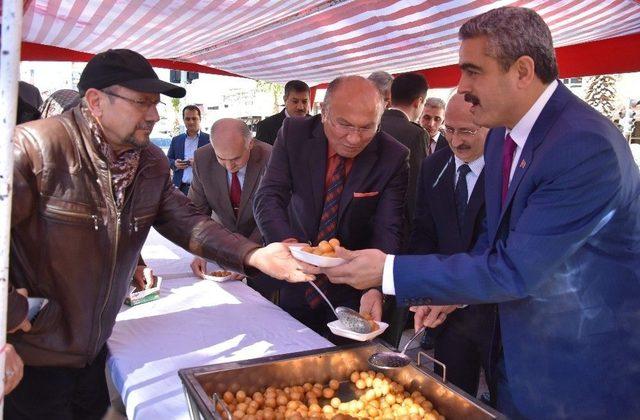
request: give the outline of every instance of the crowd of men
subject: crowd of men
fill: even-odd
[[[436,358],[445,362],[449,380],[474,397],[478,392],[480,373],[484,369],[492,405],[512,418],[629,418],[639,413],[640,405],[633,392],[640,383],[640,176],[624,138],[614,126],[557,82],[558,71],[549,28],[533,10],[504,6],[468,20],[459,30],[461,79],[455,93],[446,101],[428,96],[428,80],[416,73],[337,77],[328,86],[320,115],[309,116],[309,86],[295,79],[285,85],[283,111],[258,123],[255,139],[245,122],[231,118],[215,121],[208,135],[200,129],[201,109],[191,105],[182,109],[186,132],[173,138],[167,157],[149,142],[160,94],[182,98],[185,89],[160,81],[146,59],[131,50],[111,50],[94,56],[79,79],[79,103],[60,115],[16,127],[13,198],[10,293],[5,410],[6,418],[101,418],[109,403],[104,376],[107,341],[132,278],[141,285],[145,264],[139,254],[151,227],[195,255],[190,267],[202,277],[210,260],[232,271],[301,322],[338,345],[345,342],[329,333],[326,325],[334,316],[308,281],[313,281],[335,304],[370,314],[376,320],[392,316],[401,331],[413,312],[414,328],[431,328]],[[336,254],[348,262],[326,270],[294,260],[287,245],[333,239],[341,240]],[[25,295],[48,298],[48,304],[31,320],[26,319]],[[382,311],[394,295],[397,307]]]

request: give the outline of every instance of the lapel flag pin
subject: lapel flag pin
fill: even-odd
[[[520,165],[519,164],[520,168],[524,169],[526,166],[526,162],[525,160],[521,160]]]

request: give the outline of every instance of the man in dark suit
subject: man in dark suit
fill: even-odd
[[[409,174],[409,182],[407,196],[405,238],[405,243],[408,236],[415,207],[415,196],[416,186],[420,165],[426,155],[427,133],[416,122],[422,113],[428,89],[427,81],[423,76],[416,73],[405,73],[395,77],[391,85],[391,107],[384,111],[381,122],[381,130],[392,136],[410,150],[409,163],[410,167]]]
[[[347,249],[360,249],[370,247],[399,250],[401,246],[405,196],[408,182],[408,150],[387,134],[378,130],[383,108],[382,98],[376,86],[368,80],[354,75],[333,80],[327,89],[322,116],[287,119],[278,135],[267,170],[254,201],[254,215],[266,242],[283,241],[316,243],[336,236]],[[307,284],[283,284],[280,293],[280,305],[294,317],[321,334],[328,336],[326,323],[335,319],[329,307],[319,300],[319,295]],[[320,278],[316,283],[325,291],[334,305],[358,308],[362,293],[349,286],[335,286]]]
[[[487,138],[485,152],[485,200],[487,215],[486,231],[477,242],[480,251],[468,254],[388,256],[378,250],[338,251],[336,255],[351,259],[347,264],[325,271],[333,281],[366,288],[382,284],[384,292],[396,295],[400,302],[411,305],[498,303],[501,351],[496,366],[497,408],[512,418],[635,418],[640,410],[640,400],[636,397],[640,376],[640,179],[640,175],[624,137],[611,122],[560,84],[550,30],[538,14],[528,8],[500,7],[468,20],[460,29],[460,64],[462,75],[458,89],[472,105],[475,124],[492,128]]]
[[[287,117],[302,117],[308,115],[310,107],[310,90],[307,84],[299,80],[291,80],[285,84],[284,93],[284,98],[285,108],[280,112],[264,119],[257,124],[256,129],[256,139],[269,144],[273,145],[276,139],[279,130]]]
[[[242,120],[228,118],[216,121],[211,128],[211,143],[198,149],[195,154],[193,166],[193,181],[189,190],[188,196],[199,212],[211,216],[213,220],[221,224],[231,232],[238,233],[257,243],[262,243],[262,236],[254,220],[252,205],[254,195],[257,190],[271,153],[272,146],[265,143],[254,141],[249,128]],[[274,288],[267,288],[265,282],[260,279],[249,279],[248,284],[270,299]],[[207,272],[207,261],[196,256],[191,264],[194,275],[201,277]]]
[[[193,174],[191,166],[193,163],[193,157],[196,149],[209,144],[209,134],[200,131],[201,114],[199,108],[194,105],[187,105],[182,111],[186,132],[177,136],[173,137],[167,154],[170,166],[173,171],[173,182],[186,196],[193,178]]]
[[[431,97],[426,100],[424,109],[420,120],[420,124],[426,131],[428,135],[427,140],[426,155],[429,156],[444,147],[448,145],[447,141],[442,130],[444,125],[445,103],[441,98]]]
[[[449,147],[442,149],[423,161],[418,182],[416,209],[409,247],[409,254],[442,254],[446,255],[470,251],[481,233],[485,216],[484,195],[484,165],[483,150],[488,130],[473,123],[473,116],[470,111],[471,104],[465,101],[463,95],[455,94],[448,102],[445,113],[446,125],[445,131]],[[416,313],[416,330],[424,324],[434,329],[435,345],[435,358],[447,365],[447,379],[474,397],[477,393],[481,368],[483,368],[490,388],[495,396],[491,372],[491,354],[496,316],[495,304],[483,304],[460,308],[456,305],[438,306],[422,306],[411,309]]]

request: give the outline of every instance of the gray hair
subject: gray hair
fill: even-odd
[[[378,88],[383,93],[390,89],[393,81],[394,80],[393,76],[386,72],[382,71],[378,71],[371,73],[367,78],[374,83]]]
[[[546,84],[550,83],[558,77],[558,71],[551,33],[543,19],[534,10],[518,7],[500,7],[472,18],[463,24],[459,31],[459,39],[463,40],[485,36],[488,41],[488,49],[485,53],[496,59],[504,70],[508,70],[517,59],[523,56],[528,56],[533,59],[535,67],[535,73],[540,80]]]
[[[435,97],[431,97],[426,99],[425,103],[425,107],[428,107],[440,109],[444,109],[446,108],[446,104],[445,103],[442,99]]]
[[[253,138],[251,131],[247,124],[243,121],[239,119],[226,118],[222,118],[214,122],[211,128],[210,135],[211,139],[215,140],[215,132],[218,127],[223,123],[228,121],[232,121],[235,123],[236,127],[241,134],[247,146]]]

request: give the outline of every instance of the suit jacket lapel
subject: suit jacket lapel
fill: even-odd
[[[237,221],[238,227],[246,218],[245,214],[252,214],[252,210],[251,208],[252,204],[249,199],[251,196],[258,183],[261,170],[260,159],[260,150],[255,147],[251,150],[250,157],[247,164],[244,181],[242,187],[241,199]],[[249,206],[249,212],[245,209]]]
[[[182,134],[180,138],[178,140],[177,147],[178,149],[176,155],[179,159],[184,159],[185,157],[185,150],[186,134]]]
[[[227,170],[216,161],[213,163],[212,177],[213,175],[213,183],[217,191],[216,197],[220,197],[219,202],[219,206],[221,214],[218,215],[221,219],[234,220],[236,219],[230,200],[229,193],[229,189],[227,177]]]
[[[501,155],[504,142],[505,131],[504,127],[490,130],[485,143],[485,165],[484,169],[485,179],[485,202],[487,214],[487,221],[488,237],[494,239],[497,232],[498,222],[500,218],[501,206],[502,164]]]
[[[515,162],[516,168],[508,190],[504,205],[501,212],[499,226],[512,200],[519,185],[532,162],[534,151],[542,142],[547,133],[560,113],[561,109],[567,103],[564,99],[565,93],[563,89],[567,89],[560,82],[555,91],[541,112],[528,136],[518,162]]]
[[[205,137],[205,133],[200,132],[198,142],[198,148],[203,146],[209,143],[208,139]]]
[[[308,220],[314,220],[315,225],[309,232],[317,232],[318,225],[321,217],[324,199],[325,177],[327,162],[327,141],[322,124],[318,124],[314,130],[308,145],[309,150],[307,163],[309,170],[309,189],[312,194],[312,201],[313,217]],[[315,241],[315,237],[308,239]]]
[[[373,168],[378,158],[377,149],[378,140],[377,139],[378,135],[376,135],[366,148],[355,158],[350,173],[347,178],[341,197],[338,214],[338,225],[339,225],[343,215],[350,202],[352,201],[354,192],[358,192],[361,188],[369,173]],[[369,192],[367,191],[359,191],[362,192]]]
[[[485,172],[483,170],[477,180],[467,205],[462,232],[462,240],[467,250],[471,245],[471,242],[473,238],[473,234],[477,218],[483,206],[484,200],[484,194]]]
[[[439,198],[437,203],[432,203],[433,207],[437,206],[447,219],[453,220],[452,224],[455,225],[449,231],[453,234],[460,236],[461,228],[458,223],[456,211],[457,209],[455,199],[455,176],[456,166],[452,153],[451,156],[447,161],[443,172],[433,190],[433,197],[437,197]]]

